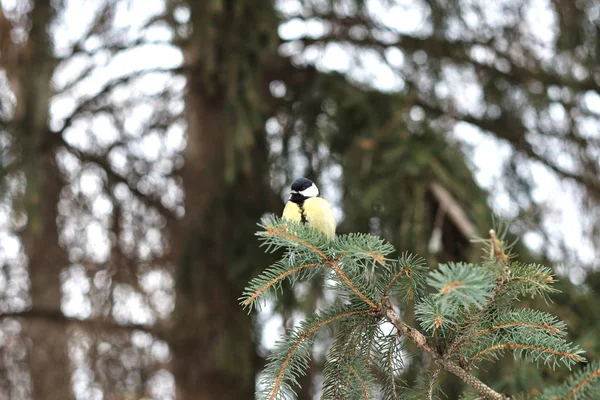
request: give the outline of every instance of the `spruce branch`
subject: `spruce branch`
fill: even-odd
[[[427,332],[433,335],[440,331],[444,334],[455,327],[459,323],[454,318],[456,317],[457,309],[448,309],[447,303],[439,301],[433,296],[428,296],[415,306],[415,314],[420,323],[421,327]]]
[[[554,315],[536,310],[528,309],[519,309],[517,310],[501,311],[492,322],[491,324],[476,331],[476,335],[481,335],[489,333],[496,333],[502,330],[507,330],[524,329],[528,334],[532,330],[542,330],[549,334],[557,336],[562,336],[566,335],[566,326],[564,322],[558,320]]]
[[[405,252],[401,256],[396,262],[390,264],[392,268],[384,269],[382,283],[387,282],[383,290],[383,295],[387,296],[391,295],[393,291],[397,293],[401,296],[401,300],[405,302],[413,300],[416,294],[420,292],[425,285],[425,274],[428,269],[424,259],[415,255]]]
[[[543,393],[539,400],[594,400],[600,398],[600,362],[596,361],[588,364],[584,368],[567,379],[562,385],[555,387],[547,388]]]
[[[306,343],[319,329],[335,321],[361,314],[369,313],[369,309],[357,309],[349,311],[338,307],[315,315],[315,316],[302,323],[299,328],[295,330],[291,336],[291,340],[280,342],[276,352],[269,357],[269,363],[265,371],[265,375],[261,381],[265,388],[268,400],[273,400],[283,398],[282,385],[291,390],[290,385],[285,381],[290,381],[297,384],[297,377],[304,372],[307,367],[309,355],[309,347]]]
[[[585,372],[586,373],[581,374],[579,381],[575,387],[569,392],[565,398],[567,400],[574,398],[579,395],[583,398],[584,391],[589,393],[590,395],[594,395],[594,391],[596,396],[600,395],[600,363],[595,363],[589,365]]]
[[[342,323],[333,345],[328,353],[324,370],[325,377],[323,398],[330,399],[353,398],[370,398],[369,394],[375,387],[375,377],[366,356],[369,352],[371,342],[368,338],[377,330],[377,325],[372,318],[366,318],[352,328],[349,323]]]
[[[364,328],[365,322],[352,328],[344,329],[344,325],[335,336],[335,340],[329,351],[323,371],[326,378],[324,384],[324,395],[333,398],[340,398],[342,394],[341,386],[344,386],[344,391],[348,390],[350,374],[343,376],[344,369],[348,367],[349,361],[354,355],[356,344],[360,337],[360,333]]]
[[[369,391],[364,380],[363,380],[354,367],[350,366],[349,365],[349,369],[359,383],[362,390],[362,398],[366,400],[370,400]]]
[[[389,260],[385,257],[395,250],[392,245],[379,237],[367,234],[350,233],[337,237],[331,246],[334,251],[339,254],[344,253],[354,261],[368,260],[382,265]]]
[[[475,327],[483,320],[490,316],[490,308],[498,307],[498,294],[503,290],[506,277],[509,273],[507,261],[514,257],[510,252],[515,243],[507,245],[504,240],[499,239],[494,229],[489,230],[490,239],[477,239],[489,247],[489,255],[482,265],[483,268],[492,273],[495,278],[495,284],[491,294],[486,300],[479,310],[473,310],[469,317],[469,321],[460,328],[448,348],[447,353],[451,355],[455,353],[463,344],[473,339],[476,334],[474,331]],[[508,226],[500,224],[501,239],[503,239],[508,231]]]
[[[556,281],[551,268],[542,265],[534,264],[511,263],[510,268],[510,275],[507,280],[506,284],[508,289],[520,296],[529,296],[532,298],[540,296],[548,302],[548,295],[559,291],[552,286]]]
[[[352,245],[351,237],[356,239],[358,243],[353,245],[355,249],[359,243],[369,248],[369,253],[384,256],[390,253],[390,246],[379,238],[372,235],[347,235],[341,238],[341,245],[337,240],[332,244],[323,234],[303,224],[283,220],[273,216],[262,219],[260,226],[265,229],[255,234],[263,241],[262,246],[266,246],[268,251],[273,252],[285,246],[293,256],[287,257],[291,260],[316,263],[328,266],[348,289],[373,309],[377,308],[377,304],[364,293],[368,291],[368,286],[361,285],[366,289],[361,291],[342,269],[342,265],[345,261],[349,266],[355,265],[360,256],[354,256],[352,252],[344,251],[340,254],[334,250],[348,250],[344,247]],[[270,281],[265,278],[272,276],[274,271],[267,271],[253,280],[242,296],[242,305],[247,306],[252,304],[260,295],[259,291],[264,292],[276,282],[280,281],[279,277],[284,274],[290,275],[294,272],[287,273],[279,269],[280,273],[272,277],[273,284],[269,285]],[[317,255],[318,261],[313,260]]]
[[[289,222],[286,224],[282,224],[280,219],[273,217],[265,218],[259,226],[263,227],[265,231],[260,231],[256,234],[263,242],[262,246],[267,246],[267,252],[273,252],[279,248],[286,246],[294,249],[298,251],[306,251],[311,252],[317,255],[323,260],[327,260],[327,255],[321,248],[326,246],[325,236],[301,224]],[[308,235],[308,240],[302,238]]]
[[[385,315],[388,321],[394,325],[397,330],[423,350],[430,354],[437,364],[444,369],[452,373],[487,399],[494,400],[505,400],[508,398],[495,391],[477,378],[465,370],[453,361],[443,357],[435,351],[429,346],[425,337],[417,330],[404,323],[390,305],[385,310]]]
[[[482,309],[486,302],[492,295],[492,290],[494,286],[494,279],[489,273],[481,268],[476,268],[473,264],[451,263],[440,265],[438,270],[432,271],[427,281],[430,285],[438,290],[438,298],[443,302],[455,303],[457,306],[468,307],[473,306]]]
[[[471,362],[481,358],[497,357],[498,351],[507,350],[516,350],[520,357],[524,358],[528,357],[534,360],[543,359],[545,364],[554,366],[558,360],[562,360],[567,367],[576,362],[580,362],[585,361],[585,358],[580,355],[581,351],[576,349],[564,351],[557,350],[548,346],[538,346],[526,343],[508,342],[510,343],[501,343],[492,345],[479,351],[471,357]]]
[[[253,305],[255,304],[259,297],[265,295],[270,291],[274,292],[281,287],[281,282],[285,279],[298,272],[302,272],[308,269],[320,266],[320,263],[306,263],[287,269],[287,263],[283,263],[277,263],[267,269],[259,276],[251,281],[240,299],[243,307],[250,307],[249,311],[251,311]]]
[[[325,263],[334,270],[336,274],[343,282],[346,286],[348,288],[354,293],[363,301],[373,309],[377,309],[377,305],[355,286],[345,273],[341,269],[338,261],[334,260],[329,260]]]
[[[434,394],[435,387],[439,373],[441,372],[441,368],[437,368],[433,373],[431,377],[430,378],[428,393],[428,400],[434,400],[433,396]]]
[[[568,367],[584,360],[581,349],[565,340],[565,324],[551,314],[534,310],[513,308],[521,296],[546,296],[555,291],[552,270],[544,266],[514,262],[510,249],[513,244],[508,244],[493,231],[485,242],[489,251],[487,259],[481,265],[462,263],[446,263],[429,272],[424,260],[405,253],[396,261],[387,258],[393,249],[386,241],[372,235],[350,234],[330,240],[308,226],[271,217],[262,221],[263,230],[257,234],[267,251],[284,250],[283,257],[250,282],[241,299],[242,305],[252,307],[258,299],[277,294],[283,280],[288,279],[293,283],[301,279],[310,279],[321,271],[337,295],[335,304],[310,317],[277,343],[261,380],[262,398],[272,400],[287,398],[308,366],[314,336],[320,329],[333,323],[339,327],[326,357],[323,399],[357,398],[369,400],[376,389],[383,400],[397,400],[411,395],[410,391],[401,380],[404,343],[411,342],[433,359],[432,374],[411,394],[432,399],[438,374],[446,370],[455,375],[478,393],[479,399],[507,399],[470,373],[470,365],[485,359],[495,361],[508,349],[517,357],[555,366],[561,363]],[[543,400],[582,399],[599,389],[600,366],[592,364],[574,376],[564,385],[549,392]],[[415,298],[415,315],[423,331],[436,337],[431,342],[423,333],[402,321],[392,305],[392,298],[404,305]],[[424,297],[422,292],[426,283],[435,291]],[[381,327],[390,323],[394,328],[392,332],[384,333]]]
[[[371,356],[373,367],[376,372],[381,384],[381,392],[382,400],[399,400],[401,397],[400,389],[403,389],[405,385],[399,378],[403,366],[401,353],[403,349],[402,343],[395,332],[385,333],[382,331],[380,325],[375,331],[375,338],[371,350]]]

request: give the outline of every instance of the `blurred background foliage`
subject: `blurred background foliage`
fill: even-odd
[[[433,267],[438,261],[479,259],[479,250],[470,239],[487,233],[493,213],[513,221],[511,235],[524,238],[518,247],[521,257],[555,265],[563,291],[551,305],[592,360],[600,358],[600,277],[597,267],[600,233],[600,5],[595,0],[502,0],[494,2],[475,0],[99,0],[1,0],[0,21],[0,399],[251,399],[272,339],[332,297],[318,283],[297,285],[279,304],[267,304],[263,313],[247,316],[237,303],[245,284],[269,262],[252,235],[262,214],[281,211],[289,183],[297,176],[312,177],[335,206],[340,232],[371,232],[386,237],[398,250],[421,253]],[[562,380],[566,373],[518,363],[508,357],[502,364],[479,371],[494,388],[509,393],[531,391]],[[319,357],[298,394],[299,400],[319,396]],[[410,385],[428,360],[416,356],[404,375]],[[445,375],[442,384],[449,398],[456,399],[464,388]],[[325,333],[314,348],[322,360],[328,339]]]

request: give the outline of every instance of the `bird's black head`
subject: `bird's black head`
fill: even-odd
[[[302,204],[306,199],[311,197],[315,197],[319,195],[319,191],[316,185],[310,180],[306,178],[298,178],[292,183],[291,188],[291,192],[289,200],[298,204]]]
[[[310,180],[306,178],[296,178],[298,179],[294,180],[291,186],[291,190],[293,191],[300,192],[307,189],[313,185],[315,184]]]

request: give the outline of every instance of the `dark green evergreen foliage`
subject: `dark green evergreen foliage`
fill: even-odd
[[[403,367],[404,367],[402,358],[396,355],[406,353],[407,350],[405,344],[400,339],[395,332],[387,333],[378,328],[372,342],[370,357],[371,365],[380,384],[381,394],[383,400],[394,400],[398,399],[400,390],[406,386],[401,379]]]
[[[513,261],[509,246],[492,231],[486,243],[486,255],[480,264],[464,263],[448,263],[428,272],[422,259],[405,253],[397,260],[389,258],[394,248],[378,237],[366,234],[349,234],[330,240],[307,226],[270,217],[263,220],[258,236],[268,252],[284,251],[283,258],[251,281],[240,300],[243,306],[251,308],[263,299],[272,298],[286,279],[293,283],[322,275],[338,296],[334,304],[318,311],[277,342],[261,377],[259,394],[261,399],[292,399],[300,377],[306,373],[312,353],[313,340],[319,330],[325,328],[334,330],[333,343],[328,351],[323,373],[323,399],[370,399],[375,392],[384,399],[433,399],[443,395],[437,379],[443,371],[450,372],[462,379],[477,395],[464,394],[463,399],[480,398],[502,399],[506,397],[490,388],[470,374],[485,360],[495,361],[508,352],[518,359],[551,366],[563,365],[569,368],[585,361],[580,346],[566,341],[566,325],[552,314],[519,306],[519,299],[525,297],[542,297],[557,291],[551,269],[535,264],[525,264]],[[600,386],[600,369],[596,362],[575,373],[559,388],[550,388],[536,396],[545,399],[593,399]],[[431,362],[426,362],[417,382],[411,387],[401,380],[408,359],[416,352],[426,352]],[[396,309],[405,309],[413,302],[416,316],[426,336],[406,324],[396,313]],[[535,394],[514,394],[513,399],[527,399]],[[476,372],[485,382],[485,371]]]
[[[370,231],[383,236],[396,246],[430,258],[426,245],[431,235],[432,212],[422,200],[431,182],[439,182],[452,194],[480,231],[489,226],[486,194],[477,184],[465,154],[471,151],[451,133],[459,126],[483,133],[509,153],[499,169],[504,173],[487,187],[504,189],[520,222],[513,227],[521,232],[532,230],[543,235],[550,234],[541,222],[549,209],[533,193],[536,189],[530,166],[544,170],[583,193],[577,200],[592,220],[597,217],[600,189],[597,138],[586,131],[587,121],[598,121],[598,114],[586,103],[600,91],[594,78],[598,56],[598,33],[592,20],[597,13],[596,1],[500,2],[444,0],[400,4],[390,1],[365,2],[331,0],[319,1],[306,0],[299,7],[282,8],[282,23],[306,28],[281,39],[283,52],[291,55],[292,67],[288,66],[275,78],[285,94],[276,97],[276,128],[270,132],[270,139],[282,148],[272,155],[274,173],[287,177],[279,180],[283,186],[298,173],[294,160],[302,159],[307,166],[303,172],[313,178],[321,178],[332,164],[343,168],[340,181],[344,214],[341,231],[367,231],[374,217],[381,223]],[[314,67],[315,54],[334,47],[345,49],[349,59],[367,53],[388,67],[401,84],[380,91],[358,79],[352,63],[344,75]],[[410,28],[384,18],[369,8],[375,3],[382,4],[380,9],[405,7],[421,17],[422,26]],[[530,16],[538,13],[549,17],[547,35],[533,28]],[[461,101],[470,89],[480,90],[477,100],[465,106]],[[544,240],[542,252],[556,251],[556,240]],[[598,225],[593,223],[585,233],[591,238],[598,237]],[[474,261],[463,254],[448,260]],[[571,168],[558,160],[564,157],[571,160]]]
[[[380,227],[371,230],[401,247],[427,256],[427,242],[430,237],[435,210],[430,210],[424,199],[432,182],[440,183],[449,190],[473,221],[485,220],[490,212],[484,201],[486,195],[477,185],[464,157],[464,153],[458,144],[449,140],[439,127],[426,121],[412,122],[408,116],[415,100],[403,93],[383,93],[354,84],[338,73],[323,73],[306,66],[299,78],[291,82],[285,81],[287,93],[281,100],[281,111],[288,122],[274,138],[281,138],[283,146],[281,154],[294,158],[294,146],[288,142],[299,138],[302,142],[302,156],[307,159],[307,176],[317,177],[331,165],[340,165],[345,172],[340,184],[344,194],[343,205],[345,217],[340,231],[368,230],[372,217],[380,220]],[[278,171],[290,171],[293,166],[282,164],[282,156],[273,160]],[[321,157],[316,149],[325,143],[330,153],[327,157]],[[292,178],[294,172],[287,172],[288,180]],[[389,188],[397,189],[390,193]]]

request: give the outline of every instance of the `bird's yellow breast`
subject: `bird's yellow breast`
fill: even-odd
[[[323,233],[330,239],[334,238],[335,234],[336,224],[330,204],[324,199],[320,197],[312,197],[305,200],[301,206],[289,200],[284,209],[282,217],[285,219],[301,223],[303,214],[307,223],[315,229]]]

